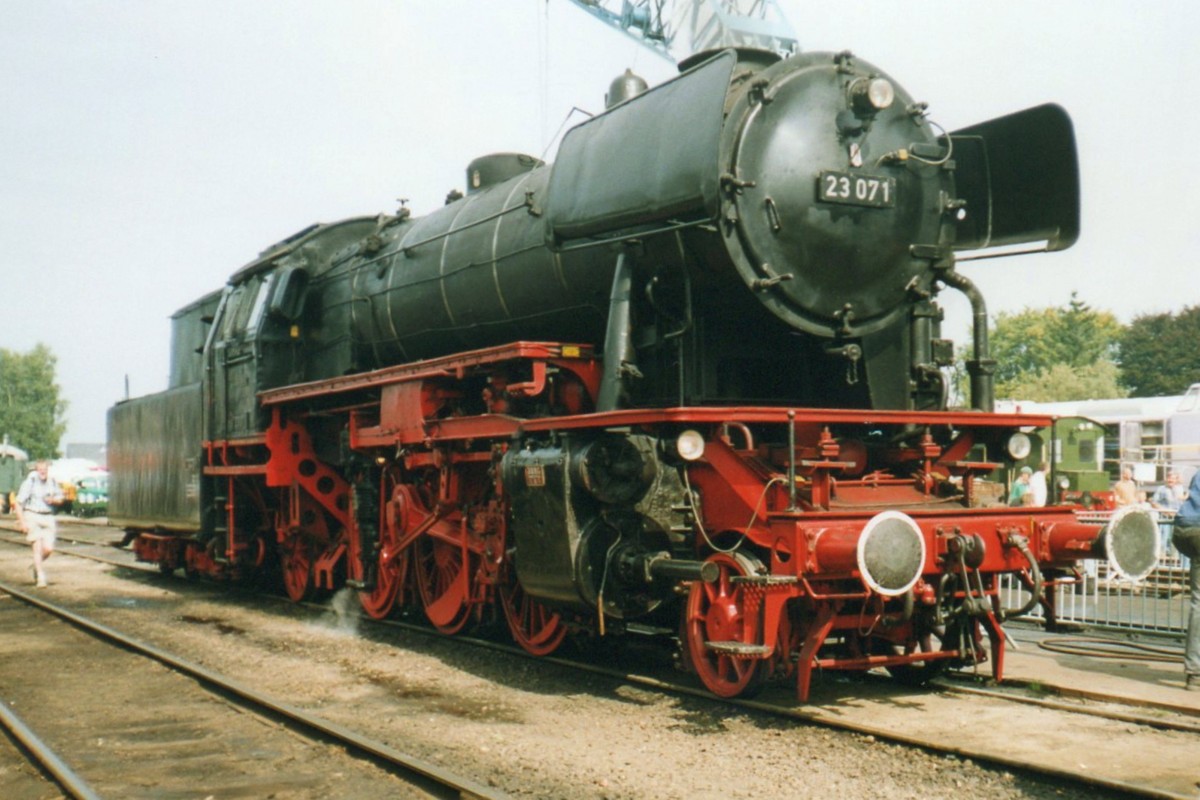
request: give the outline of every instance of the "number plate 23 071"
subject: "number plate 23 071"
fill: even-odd
[[[897,193],[895,178],[834,171],[824,171],[819,174],[818,185],[818,200],[825,202],[880,208],[894,207]]]

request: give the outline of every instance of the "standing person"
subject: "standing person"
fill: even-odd
[[[1032,471],[1031,467],[1023,466],[1021,469],[1017,478],[1013,483],[1008,500],[1008,506],[1023,506],[1028,504],[1028,495]]]
[[[1048,498],[1047,476],[1049,469],[1049,464],[1042,460],[1030,477],[1028,492],[1025,505],[1040,507],[1046,506]]]
[[[33,555],[33,575],[39,588],[48,586],[44,563],[53,552],[56,541],[56,524],[52,508],[62,502],[62,497],[57,483],[48,477],[49,461],[39,460],[30,474],[26,477],[18,491],[16,501],[16,513],[19,530],[25,534],[27,541],[31,543]]]
[[[1181,482],[1179,473],[1175,471],[1169,471],[1165,485],[1158,487],[1149,501],[1153,508],[1160,511],[1177,512],[1181,506],[1186,494]],[[1165,520],[1160,517],[1160,533],[1163,555],[1167,553],[1170,547],[1172,528],[1172,514],[1167,514]]]
[[[1134,505],[1138,502],[1137,487],[1133,479],[1132,468],[1126,465],[1122,467],[1120,480],[1114,484],[1113,489],[1114,502],[1117,507],[1121,507],[1130,505]]]
[[[1190,691],[1200,691],[1200,472],[1196,472],[1192,479],[1187,498],[1180,507],[1176,516],[1172,540],[1174,547],[1183,555],[1191,559],[1189,569],[1189,610],[1186,635],[1184,667],[1186,676],[1186,688]]]

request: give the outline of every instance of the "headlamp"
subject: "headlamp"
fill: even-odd
[[[1021,460],[1027,458],[1031,452],[1032,448],[1032,444],[1029,436],[1022,432],[1018,432],[1011,435],[1007,443],[1006,448],[1009,455],[1015,460]]]
[[[853,82],[850,87],[850,96],[855,107],[858,111],[872,113],[886,109],[895,101],[895,88],[889,80],[879,77],[861,78]]]
[[[703,456],[705,449],[705,441],[703,436],[697,431],[689,429],[682,432],[678,437],[676,443],[676,447],[680,457],[687,461],[693,461],[697,460]]]

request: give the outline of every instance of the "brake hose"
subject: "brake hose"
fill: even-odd
[[[1028,546],[1027,538],[1018,534],[1014,534],[1009,537],[1009,543],[1017,548],[1025,558],[1029,565],[1033,584],[1029,600],[1020,609],[1002,609],[999,613],[999,619],[1001,623],[1014,617],[1024,615],[1033,609],[1041,599],[1044,587],[1044,581],[1039,567]]]

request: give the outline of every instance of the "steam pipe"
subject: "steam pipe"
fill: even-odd
[[[631,361],[631,316],[632,266],[626,249],[622,249],[618,256],[610,296],[609,312],[605,335],[603,373],[597,401],[597,411],[602,412],[618,410],[627,362]]]
[[[797,506],[796,467],[796,435],[795,422],[796,412],[790,408],[787,413],[788,419],[789,462],[788,471],[789,493],[789,510],[795,510]]]
[[[981,293],[972,281],[952,269],[947,269],[939,275],[939,279],[947,285],[960,291],[966,296],[971,304],[973,315],[973,349],[974,359],[967,362],[966,366],[970,377],[971,399],[972,407],[981,411],[990,412],[994,411],[994,384],[995,362],[990,356],[988,340],[988,326],[986,303]]]

